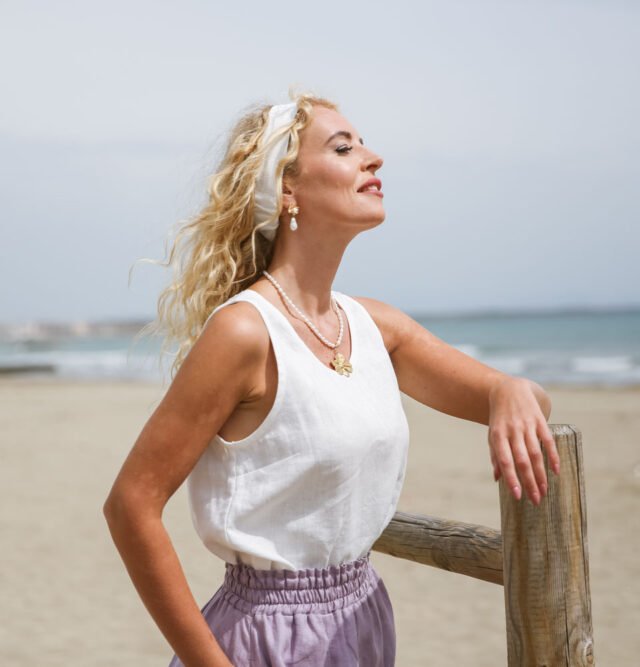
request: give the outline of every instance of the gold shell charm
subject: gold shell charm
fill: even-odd
[[[338,352],[330,363],[335,369],[339,374],[349,376],[352,372],[352,366],[350,362],[346,360],[342,353]]]

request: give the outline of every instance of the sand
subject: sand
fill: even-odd
[[[0,379],[0,519],[1,535],[0,664],[13,666],[154,667],[168,664],[172,651],[141,603],[112,542],[102,514],[102,504],[129,449],[164,391],[159,385],[137,382],[104,382],[40,380],[25,377]],[[636,390],[557,389],[547,387],[554,405],[550,423],[572,423],[582,430],[586,479],[588,532],[596,664],[618,667],[636,665],[640,651],[640,392]],[[502,587],[373,552],[371,560],[385,581],[394,605],[398,645],[396,664],[401,667],[484,667],[506,665],[505,625]],[[398,509],[499,527],[498,492],[491,476],[485,426],[451,418],[403,397],[411,428],[409,467]],[[224,564],[204,548],[191,526],[184,484],[166,507],[165,521],[197,601],[203,606],[222,582]]]

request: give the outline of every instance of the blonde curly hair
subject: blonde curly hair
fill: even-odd
[[[289,90],[289,97],[298,104],[293,123],[281,129],[264,146],[261,141],[265,131],[271,104],[251,105],[230,130],[223,156],[216,170],[208,179],[208,203],[192,218],[182,223],[165,261],[142,259],[173,269],[173,281],[161,291],[157,303],[157,318],[141,329],[136,338],[148,334],[162,337],[159,363],[175,343],[178,348],[169,372],[172,379],[200,334],[208,317],[214,308],[258,280],[271,261],[275,241],[269,241],[258,231],[279,216],[282,204],[282,179],[285,174],[295,177],[298,171],[297,159],[300,143],[300,134],[311,121],[313,105],[338,110],[337,104],[309,92],[296,94]],[[274,144],[291,129],[291,137],[286,155],[278,164],[276,171],[277,202],[275,215],[258,226],[254,226],[254,198],[257,178],[266,155]]]

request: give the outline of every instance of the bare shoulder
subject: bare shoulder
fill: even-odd
[[[413,325],[417,324],[412,318],[403,311],[391,305],[376,299],[361,296],[351,297],[362,305],[368,312],[378,327],[382,335],[386,348],[390,355],[395,351],[402,341],[404,337],[410,334]]]
[[[208,347],[214,346],[229,351],[239,352],[246,357],[258,357],[265,356],[269,348],[270,338],[262,316],[255,306],[245,301],[237,301],[218,310],[210,319],[202,332],[198,342],[202,341],[203,346]]]
[[[239,301],[222,307],[209,320],[187,357],[192,367],[200,367],[204,377],[220,377],[223,369],[227,378],[234,377],[244,385],[240,398],[245,400],[250,399],[255,386],[254,382],[255,374],[260,372],[269,353],[270,343],[269,335],[261,315],[252,304],[243,301]]]
[[[255,351],[263,347],[269,340],[268,333],[261,315],[254,305],[245,301],[237,301],[223,307],[212,316],[205,327],[200,338],[207,340],[209,345],[223,340],[231,343],[236,341],[238,345]]]
[[[105,504],[105,513],[111,514],[126,504],[160,516],[162,508],[193,468],[208,445],[240,403],[258,400],[263,389],[264,359],[269,353],[269,336],[260,314],[251,304],[240,302],[225,305],[211,317],[185,357],[162,400],[143,428],[123,466]]]

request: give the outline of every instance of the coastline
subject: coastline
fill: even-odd
[[[143,380],[94,380],[27,376],[0,376],[1,482],[4,495],[0,517],[6,547],[3,551],[5,593],[0,612],[3,639],[0,655],[7,664],[38,664],[46,654],[48,666],[75,663],[91,666],[119,664],[154,665],[168,663],[172,652],[139,599],[111,540],[102,513],[102,505],[116,474],[141,429],[167,389],[158,382]],[[633,664],[640,647],[640,639],[632,630],[640,624],[640,565],[636,556],[640,547],[640,386],[619,388],[543,385],[553,401],[550,423],[572,423],[582,431],[585,470],[595,657],[600,664]],[[387,586],[394,608],[398,644],[397,665],[413,667],[427,663],[441,666],[506,664],[503,588],[373,552],[372,562]],[[459,420],[434,411],[402,395],[412,432],[407,473],[398,509],[499,527],[498,494],[491,475],[484,425]],[[191,525],[184,484],[170,500],[163,517],[198,603],[204,605],[222,582],[224,564],[204,548]]]

